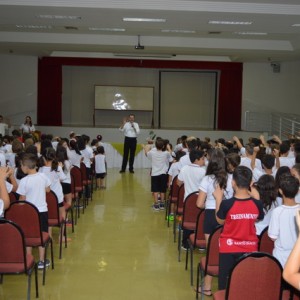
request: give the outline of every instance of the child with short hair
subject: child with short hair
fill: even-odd
[[[97,150],[95,157],[95,167],[96,179],[96,183],[97,189],[104,189],[106,188],[105,181],[104,182],[106,175],[106,162],[105,151],[103,146],[99,146],[98,145]]]
[[[48,211],[46,199],[46,192],[50,192],[50,187],[51,183],[46,174],[38,173],[36,169],[37,165],[37,157],[33,154],[29,153],[25,153],[21,159],[21,165],[22,171],[28,175],[21,179],[18,187],[17,192],[20,196],[19,200],[25,200],[31,203],[36,206],[39,212],[41,221],[42,231],[44,232],[48,232]],[[44,265],[45,249],[40,246],[39,249],[39,256],[38,269],[43,269]],[[27,251],[30,255],[32,252],[32,248],[27,246]],[[50,266],[50,262],[47,258],[46,266]]]
[[[233,171],[232,185],[235,192],[234,197],[230,199],[222,201],[222,193],[220,197],[214,194],[217,202],[216,209],[216,218],[219,224],[224,225],[224,227],[219,240],[219,271],[219,289],[225,289],[226,287],[228,276],[233,265],[243,254],[257,251],[258,247],[258,238],[256,234],[255,225],[256,220],[260,220],[263,219],[264,215],[262,202],[253,198],[249,194],[249,189],[252,179],[252,171],[247,167],[243,166],[239,166]]]
[[[286,174],[281,175],[279,181],[279,192],[283,198],[283,204],[273,210],[268,230],[268,234],[271,239],[275,241],[274,246],[273,252],[273,256],[277,258],[283,267],[284,267],[290,253],[297,239],[297,235],[295,219],[296,213],[300,206],[300,205],[295,202],[295,197],[299,190],[299,180],[295,177],[288,173],[284,173]]]
[[[171,155],[170,145],[166,145],[166,151],[162,151],[165,145],[164,140],[160,139],[156,139],[155,145],[156,147],[152,149],[143,146],[145,154],[151,161],[152,168],[151,173],[151,191],[153,194],[154,199],[153,210],[158,211],[161,209],[164,209],[165,193],[166,193],[168,178],[167,172],[168,170],[169,164],[173,159]],[[161,198],[160,203],[158,201],[158,197],[159,193]]]

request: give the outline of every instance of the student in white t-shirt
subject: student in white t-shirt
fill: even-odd
[[[279,187],[279,191],[282,195],[283,199],[283,204],[273,210],[269,226],[268,233],[269,237],[274,241],[275,241],[274,245],[273,256],[277,258],[282,266],[283,268],[297,239],[297,233],[295,219],[296,213],[299,209],[300,205],[295,202],[295,197],[298,192],[299,188],[299,180],[290,174],[285,174],[280,177]]]
[[[291,174],[295,177],[300,181],[300,163],[298,163],[294,165],[291,169]],[[296,203],[300,204],[300,189],[295,197],[295,201]]]
[[[48,211],[46,199],[46,192],[50,192],[50,187],[51,183],[48,177],[44,174],[38,173],[36,169],[37,165],[37,156],[33,154],[29,153],[25,153],[21,159],[21,166],[23,173],[28,175],[21,179],[18,187],[17,192],[20,196],[19,199],[20,201],[24,200],[28,201],[38,208],[40,217],[42,229],[43,232],[48,232]],[[38,268],[43,270],[44,266],[45,248],[39,246],[39,257]],[[27,247],[27,251],[30,255],[32,252],[32,248]],[[50,266],[50,262],[48,259],[46,262],[46,266]]]
[[[103,146],[99,146],[98,145],[97,150],[95,157],[95,165],[96,181],[96,185],[98,189],[106,189],[105,180],[107,170],[106,165],[106,160],[104,148]]]
[[[152,205],[153,210],[157,211],[164,208],[165,194],[166,194],[168,178],[167,171],[168,171],[169,163],[173,161],[173,157],[171,155],[171,150],[168,144],[165,151],[163,151],[165,145],[163,139],[156,139],[155,146],[157,147],[150,149],[149,147],[143,146],[145,154],[151,161],[151,191],[153,194],[154,200],[153,207]],[[158,197],[159,193],[161,198],[160,203],[159,204]]]

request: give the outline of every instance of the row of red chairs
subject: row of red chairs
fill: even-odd
[[[243,298],[243,300],[262,299],[285,299],[300,300],[299,294],[295,290],[291,289],[283,291],[282,284],[282,269],[280,263],[272,255],[274,243],[268,236],[268,228],[265,228],[259,237],[259,248],[257,252],[243,256],[237,263],[229,278],[228,289],[214,293],[214,299],[218,300],[225,299],[235,300]],[[197,269],[197,280],[196,287],[200,286],[206,275],[217,277],[219,273],[219,239],[223,226],[218,226],[210,237],[206,248],[203,226],[204,218],[204,210],[200,209],[196,206],[198,195],[197,193],[191,193],[184,202],[184,185],[177,186],[175,178],[171,187],[169,196],[167,200],[167,206],[166,217],[168,216],[172,204],[175,205],[174,227],[173,228],[174,242],[176,242],[177,217],[181,217],[178,228],[178,261],[180,261],[181,245],[181,237],[184,229],[195,231],[189,237],[188,242],[189,246],[186,252],[186,258],[185,269],[188,270],[188,257],[190,253],[190,280],[192,286],[193,284],[193,253],[196,248],[206,250],[206,255],[200,258]],[[267,297],[265,292],[268,288],[273,291],[266,291],[271,295]],[[198,299],[199,293],[196,291],[196,298]],[[253,283],[254,280],[258,280],[258,282]],[[200,295],[203,300],[204,295]],[[238,282],[243,280],[243,283]]]
[[[48,233],[42,232],[39,213],[36,207],[27,201],[18,201],[17,194],[12,192],[10,195],[11,204],[9,208],[5,213],[5,219],[0,220],[0,238],[1,242],[0,253],[0,283],[3,283],[3,275],[14,274],[27,274],[28,278],[27,299],[30,299],[31,281],[31,274],[35,271],[35,281],[36,297],[38,297],[38,287],[37,266],[32,255],[26,254],[26,247],[36,247],[41,246],[45,248],[45,252],[43,274],[43,285],[45,284],[47,251],[49,244],[51,248],[51,261],[52,269],[54,269],[53,240]],[[85,209],[88,204],[88,200],[85,196],[85,188],[90,184],[91,198],[93,191],[93,179],[87,177],[85,166],[82,162],[81,168],[76,167],[72,167],[71,172],[71,187],[73,204],[69,205],[64,201],[64,205],[66,212],[66,216],[70,213],[70,217],[72,222],[72,233],[74,229],[73,206],[76,210],[75,219],[75,224],[77,224],[77,220],[80,216],[80,208]],[[66,219],[62,220],[59,215],[59,210],[58,199],[53,191],[46,193],[46,199],[48,207],[48,221],[49,227],[58,227],[60,239],[59,242],[59,258],[62,259],[62,248],[63,238],[64,236],[65,246],[67,249],[67,240]]]

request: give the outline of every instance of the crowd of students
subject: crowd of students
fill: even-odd
[[[9,193],[15,192],[19,201],[25,200],[35,205],[39,211],[41,223],[42,231],[47,232],[51,235],[51,230],[48,226],[48,211],[46,199],[46,193],[52,190],[56,195],[58,200],[60,219],[65,221],[66,215],[66,209],[72,205],[71,180],[71,170],[74,166],[79,167],[82,162],[85,166],[87,177],[89,177],[93,171],[97,179],[96,182],[97,188],[105,188],[106,164],[104,149],[101,143],[101,135],[92,141],[92,147],[90,144],[90,138],[86,135],[77,135],[72,132],[68,138],[53,137],[52,135],[42,135],[39,140],[37,136],[30,133],[18,133],[13,136],[4,136],[0,138],[0,217],[3,217],[6,209],[9,209],[10,203]],[[45,249],[39,246],[39,254],[38,269],[44,269],[44,263]],[[88,184],[85,190],[85,196],[88,200],[92,195]],[[46,259],[46,266],[50,266],[50,261]],[[27,247],[28,253],[31,253],[31,249]]]
[[[174,185],[184,185],[185,190],[184,199],[193,192],[198,192],[197,206],[204,210],[204,230],[206,243],[214,229],[221,224],[223,228],[219,241],[220,261],[218,281],[218,289],[225,289],[230,271],[236,261],[244,254],[258,250],[258,237],[264,228],[268,227],[268,235],[274,242],[273,256],[278,259],[284,269],[289,256],[295,244],[295,253],[289,260],[294,260],[298,268],[292,267],[291,261],[286,265],[290,268],[284,272],[286,281],[292,278],[292,284],[300,290],[300,275],[298,274],[300,262],[300,244],[294,216],[299,215],[300,205],[299,180],[300,176],[300,139],[294,136],[282,142],[277,135],[266,141],[263,135],[257,138],[251,138],[246,142],[234,136],[230,142],[221,138],[212,143],[208,137],[203,140],[193,137],[181,136],[174,148],[165,140],[161,138],[157,138],[154,146],[144,145],[145,154],[152,162],[151,183],[151,189],[154,199],[153,209],[157,211],[164,207],[164,202],[167,189]],[[206,276],[202,286],[196,288],[197,292],[211,297],[212,277]],[[188,248],[187,240],[192,231],[183,231],[182,249]],[[174,207],[170,208],[169,220],[174,220]]]

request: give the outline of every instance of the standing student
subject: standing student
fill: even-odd
[[[37,165],[37,156],[29,153],[25,153],[21,159],[21,166],[22,170],[27,176],[21,179],[18,187],[17,192],[20,195],[19,200],[25,200],[31,203],[36,206],[39,212],[41,222],[42,232],[48,232],[48,211],[46,199],[46,192],[50,192],[50,187],[51,183],[48,177],[44,174],[38,173],[36,169]],[[38,269],[43,269],[44,267],[45,248],[39,246],[39,256]],[[27,253],[32,254],[32,248],[27,246]],[[47,258],[46,262],[46,266],[50,266],[50,262]]]
[[[35,131],[35,128],[32,122],[32,120],[30,116],[26,116],[25,120],[23,124],[21,124],[20,129],[22,133],[22,135],[25,133],[31,133]]]
[[[104,148],[103,146],[99,146],[98,145],[97,150],[95,157],[95,165],[96,181],[96,185],[98,189],[104,189],[106,188],[104,178],[105,180],[106,172],[106,161]]]
[[[2,115],[0,115],[0,136],[1,134],[3,138],[4,137],[8,131],[8,127],[9,127],[11,126],[7,124],[7,122],[6,124]]]
[[[134,169],[133,167],[136,148],[137,142],[137,136],[140,132],[139,124],[135,122],[135,116],[134,114],[130,114],[127,118],[124,119],[122,124],[119,129],[119,130],[123,132],[125,136],[124,143],[124,148],[122,166],[120,172],[120,173],[124,173],[126,169],[128,161],[128,156],[129,158],[129,169],[130,173],[134,173]]]
[[[164,208],[165,195],[167,187],[168,177],[167,171],[168,171],[169,164],[173,159],[170,152],[171,152],[169,144],[167,146],[167,150],[163,151],[164,145],[164,140],[160,139],[156,139],[155,145],[156,147],[152,149],[144,147],[144,151],[146,156],[151,160],[151,191],[153,194],[154,199],[153,210],[158,211]],[[159,203],[158,201],[158,197],[159,193],[161,198]]]

